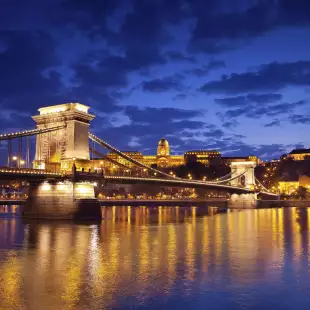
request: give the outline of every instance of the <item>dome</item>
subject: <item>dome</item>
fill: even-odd
[[[169,145],[168,141],[164,138],[163,138],[159,141],[158,146],[165,147],[169,147]]]

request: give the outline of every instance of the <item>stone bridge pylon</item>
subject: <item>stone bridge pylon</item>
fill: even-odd
[[[47,169],[54,172],[65,171],[72,171],[73,162],[78,166],[82,167],[86,169],[90,168],[89,137],[88,139],[90,121],[94,119],[94,115],[88,113],[89,107],[78,103],[67,103],[64,104],[40,108],[38,115],[32,117],[36,123],[38,129],[57,127],[60,126],[57,130],[40,134],[36,138],[36,148],[34,164],[34,168]]]
[[[256,166],[256,162],[252,161],[245,161],[241,162],[231,162],[231,177],[233,180],[229,183],[234,186],[243,187],[254,190],[255,186],[255,177],[254,170]],[[239,178],[237,177],[240,176]]]

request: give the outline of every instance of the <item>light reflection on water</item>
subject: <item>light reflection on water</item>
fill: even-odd
[[[82,225],[59,222],[24,222],[19,218],[0,218],[0,309],[126,309],[130,308],[151,309],[226,309],[273,309],[277,307],[281,309],[310,308],[309,245],[310,208],[248,210],[217,214],[207,211],[201,207],[180,208],[168,207],[149,208],[145,207],[110,207],[103,209],[104,220],[101,225]]]

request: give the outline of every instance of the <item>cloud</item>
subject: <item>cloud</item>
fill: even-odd
[[[282,99],[282,95],[280,94],[276,94],[270,93],[268,94],[250,94],[242,96],[232,97],[228,97],[219,99],[215,99],[215,102],[225,107],[242,107],[247,106],[253,104],[267,104],[272,103],[278,101]]]
[[[172,99],[173,100],[183,100],[187,98],[187,95],[185,94],[179,94],[175,95]]]
[[[141,83],[142,90],[148,92],[153,92],[158,93],[156,92],[177,91],[181,91],[185,88],[182,84],[182,80],[184,79],[184,76],[177,74],[174,75],[161,78],[157,78],[149,81],[145,81]]]
[[[229,129],[233,129],[237,127],[238,126],[238,122],[234,119],[233,119],[229,121],[225,121],[222,125],[224,128]]]
[[[112,35],[112,31],[109,26],[109,17],[115,13],[120,6],[119,6],[123,1],[108,0],[100,1],[74,0],[63,0],[58,2],[54,7],[53,14],[53,19],[55,23],[62,25],[72,25],[78,29],[86,32],[90,35],[93,36],[97,34],[104,35]]]
[[[54,41],[48,33],[42,32],[37,32],[0,30],[0,41],[4,47],[0,53],[0,105],[4,108],[23,110],[29,109],[29,106],[36,108],[42,105],[42,99],[44,98],[44,105],[55,103],[59,97],[59,93],[63,86],[60,73],[53,68],[61,63],[56,54],[56,46]]]
[[[263,126],[265,127],[271,127],[280,126],[280,120],[273,120],[273,121],[268,123]]]
[[[125,106],[124,113],[130,118],[133,123],[148,124],[154,123],[155,124],[164,124],[168,122],[171,122],[183,120],[188,120],[197,117],[201,116],[201,112],[193,110],[187,110],[172,108],[154,108],[148,107],[144,108],[140,108],[133,106]],[[187,123],[182,123],[185,124]]]
[[[225,115],[219,115],[229,118],[234,118],[242,116],[245,116],[249,118],[257,118],[269,116],[270,117],[281,115],[285,115],[288,113],[293,112],[296,108],[304,106],[308,104],[309,102],[305,100],[301,100],[293,103],[284,103],[269,105],[262,107],[259,105],[251,105],[246,108],[246,109],[243,107],[237,108],[233,110],[228,110],[223,114]]]
[[[196,25],[193,30],[190,45],[192,50],[210,53],[216,53],[221,52],[239,47],[248,42],[252,39],[263,35],[273,30],[286,27],[296,27],[309,26],[310,5],[307,0],[299,0],[295,1],[287,0],[266,0],[252,1],[236,0],[238,1],[193,0],[190,5],[196,20]],[[208,10],[203,9],[208,6]]]
[[[297,115],[293,115],[289,117],[290,122],[294,124],[309,124],[310,122],[310,117],[309,115],[305,115],[295,114]]]
[[[179,62],[186,62],[195,63],[196,61],[196,60],[193,56],[189,56],[182,53],[178,51],[169,51],[164,54],[164,55],[168,61],[169,60]]]
[[[224,61],[218,60],[213,60],[208,63],[208,64],[201,66],[197,68],[190,69],[185,71],[185,73],[193,75],[198,77],[202,77],[208,75],[211,71],[219,69],[224,68],[226,67],[226,63]]]
[[[238,74],[234,73],[228,76],[224,76],[219,80],[208,82],[201,86],[199,90],[208,93],[215,93],[234,94],[252,92],[276,91],[291,86],[308,86],[310,83],[310,61],[296,61],[298,62],[284,63],[273,62],[265,65],[259,66],[256,71],[250,71]]]

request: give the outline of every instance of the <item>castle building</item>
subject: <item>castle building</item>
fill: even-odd
[[[199,162],[206,165],[209,165],[211,161],[217,159],[221,158],[221,153],[215,150],[192,150],[194,151],[189,151],[184,153],[185,160],[187,163],[194,162]]]
[[[143,156],[143,163],[149,166],[155,166],[165,168],[178,166],[183,165],[185,164],[184,157],[184,155],[171,155],[170,151],[170,147],[168,141],[163,138],[159,141],[157,149],[157,155],[153,155],[149,156],[147,155]]]
[[[290,152],[287,156],[287,158],[292,158],[294,160],[305,160],[310,158],[310,149],[294,149],[294,150]]]
[[[156,155],[144,155],[140,152],[136,151],[123,151],[124,154],[150,167],[167,168],[172,168],[187,164],[188,163],[200,163],[204,165],[210,165],[211,163],[228,165],[232,162],[239,161],[254,161],[259,163],[259,159],[255,156],[241,157],[222,157],[220,152],[216,150],[194,150],[185,152],[183,155],[171,155],[171,151],[169,143],[164,137],[158,142]],[[107,171],[113,172],[114,169],[119,169],[116,164],[117,163],[122,165],[121,169],[133,169],[137,168],[134,164],[115,153],[111,152],[106,156],[109,161],[100,159],[94,159],[94,165],[95,169],[103,169]]]

